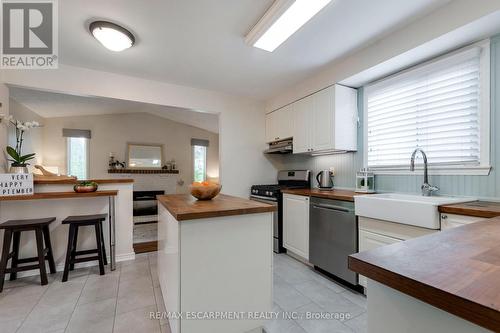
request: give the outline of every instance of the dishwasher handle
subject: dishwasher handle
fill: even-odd
[[[351,210],[345,207],[333,205],[321,204],[312,204],[312,207],[315,208],[320,209],[324,209],[338,211],[349,213],[353,212],[353,210]]]

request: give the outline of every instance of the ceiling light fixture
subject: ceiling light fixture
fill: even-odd
[[[248,44],[267,51],[272,52],[320,11],[333,0],[276,0],[269,9],[254,27],[247,35],[245,39]]]
[[[94,21],[89,25],[89,29],[91,33],[103,46],[112,51],[118,52],[129,48],[134,45],[135,41],[134,35],[128,30],[116,24],[106,21]]]

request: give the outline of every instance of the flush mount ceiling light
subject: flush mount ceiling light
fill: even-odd
[[[248,34],[245,39],[247,44],[271,52],[273,51],[312,18],[332,0],[276,0],[265,14]]]
[[[94,21],[89,25],[89,29],[91,33],[103,46],[112,51],[118,52],[129,48],[135,44],[135,38],[131,32],[124,28],[116,24],[106,21]]]

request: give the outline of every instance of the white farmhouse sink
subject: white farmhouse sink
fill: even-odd
[[[354,197],[355,203],[355,215],[371,218],[383,220],[391,222],[416,226],[431,229],[440,229],[440,222],[438,206],[443,205],[473,201],[476,199],[470,198],[464,198],[437,196],[425,197],[425,196],[390,193],[384,194],[362,195]]]

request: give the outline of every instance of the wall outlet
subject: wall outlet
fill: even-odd
[[[335,167],[330,167],[329,170],[330,172],[335,173]]]

